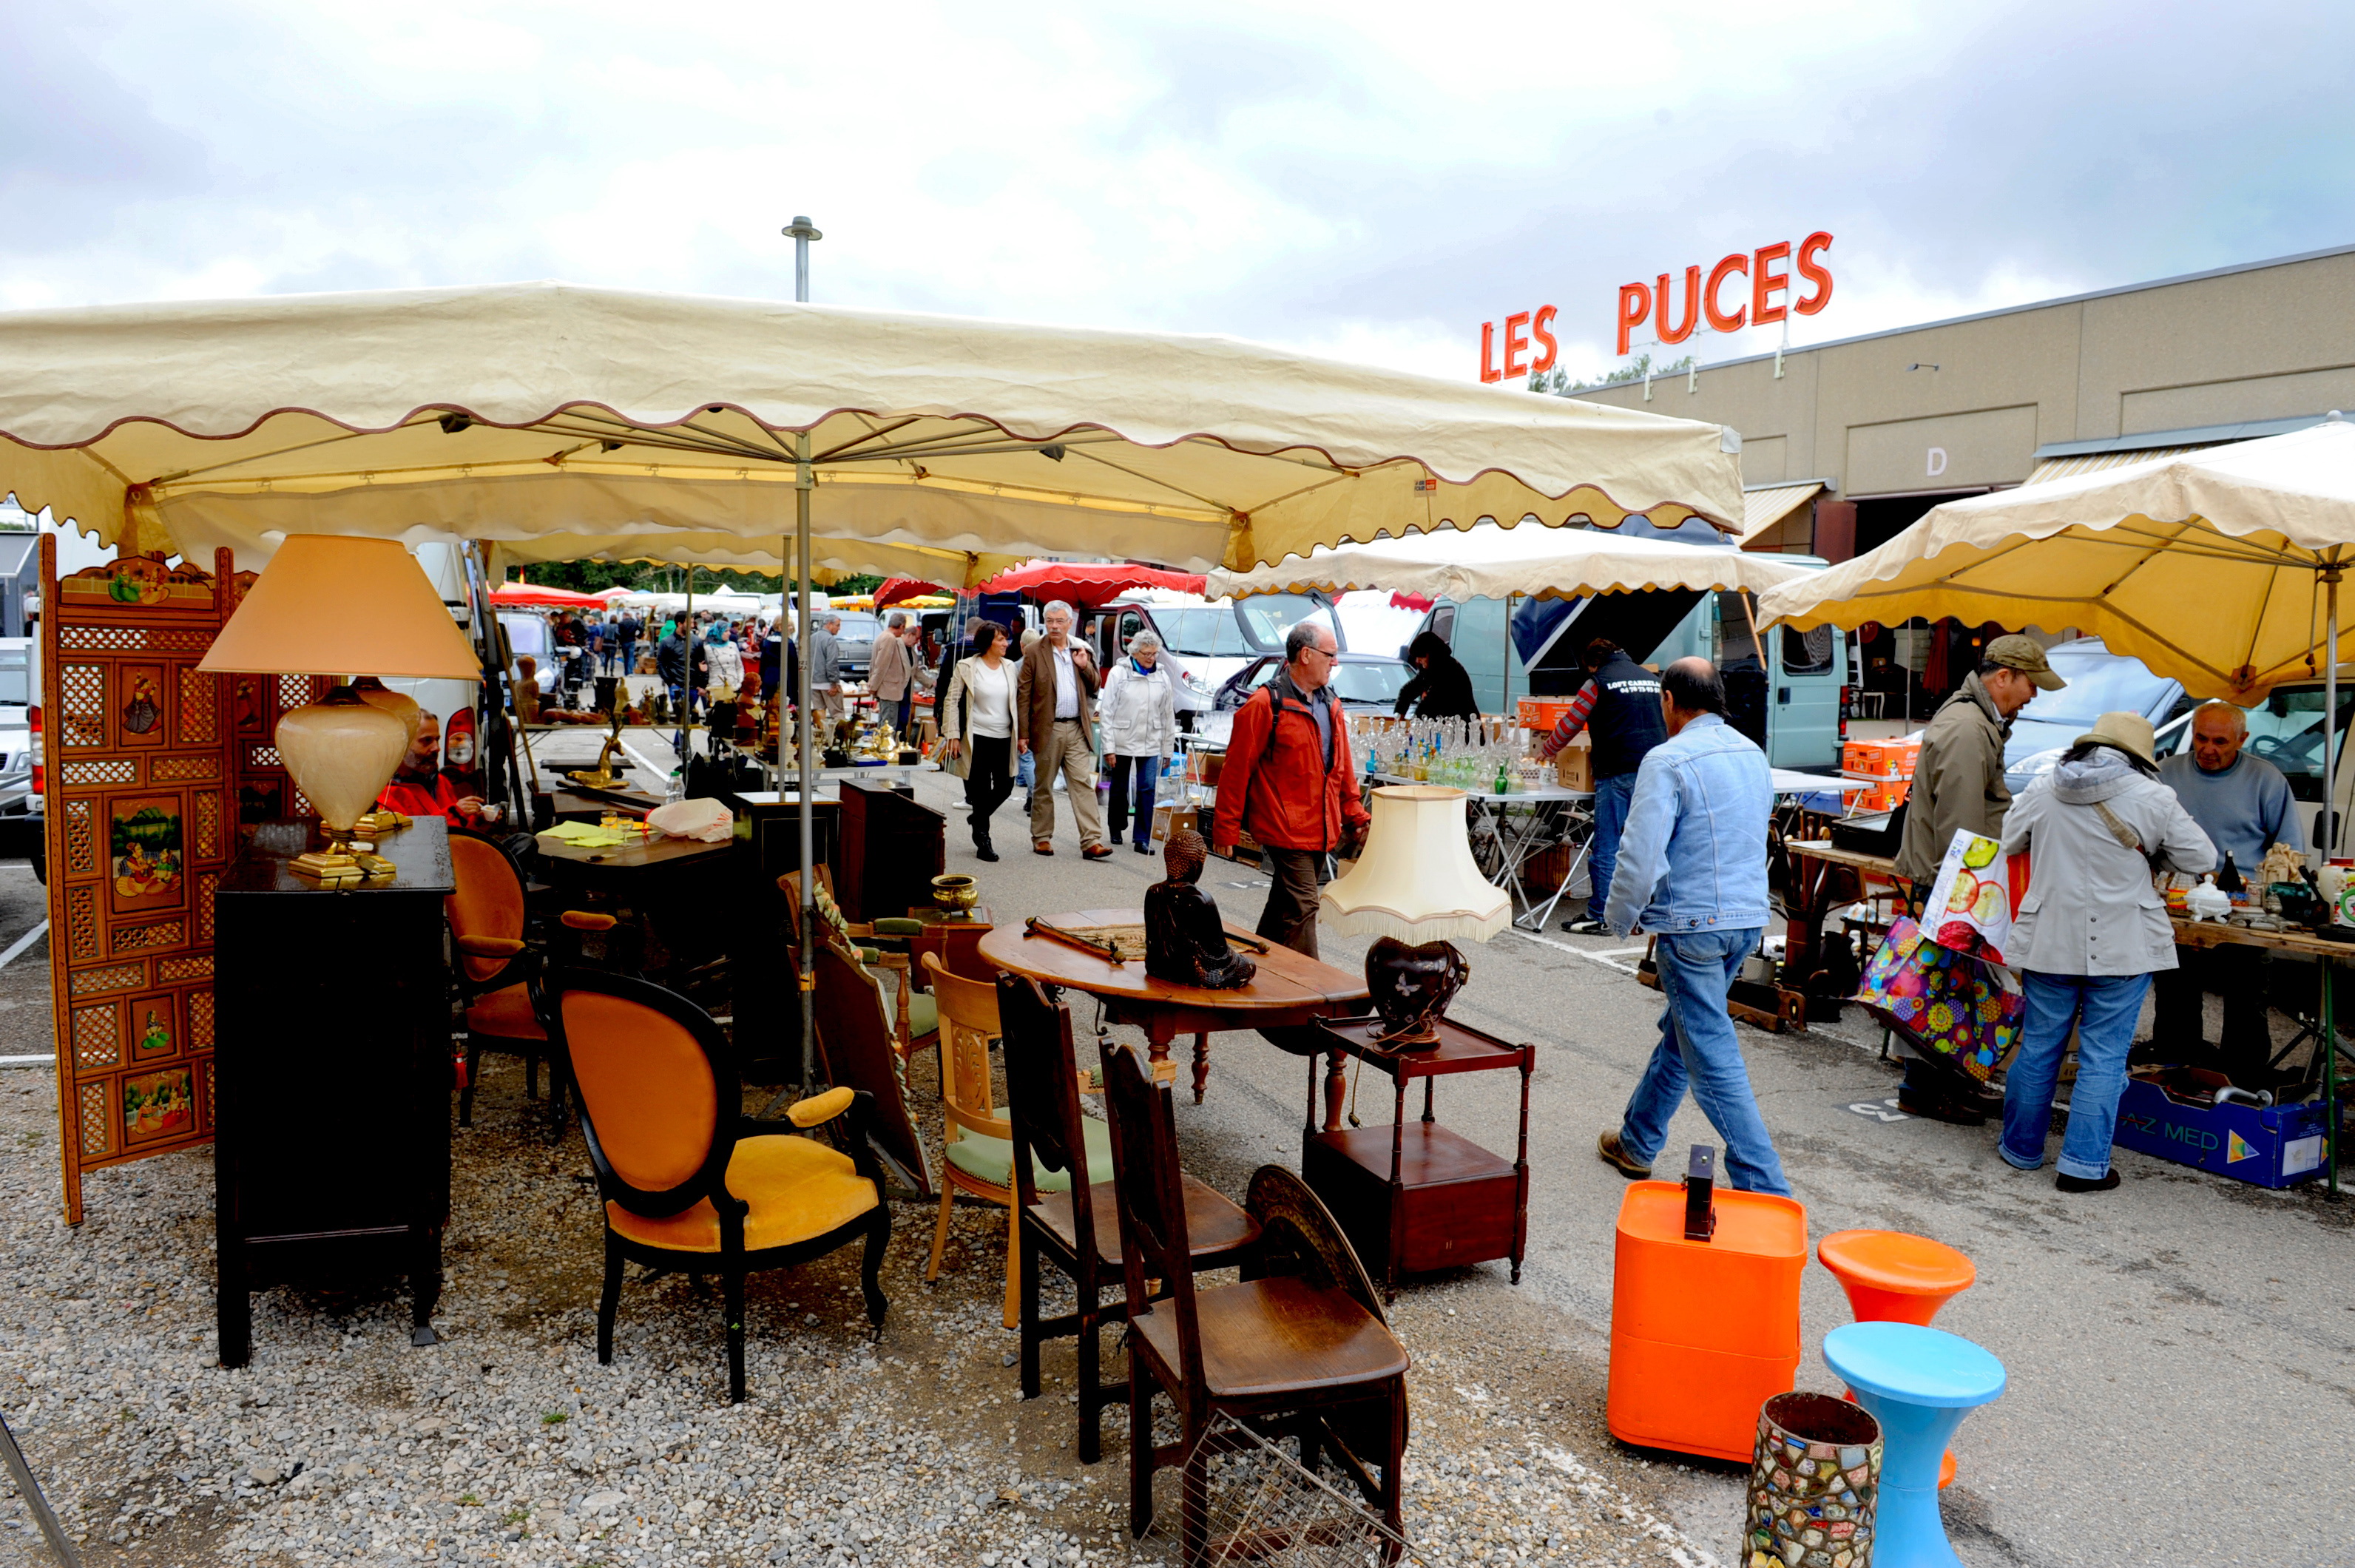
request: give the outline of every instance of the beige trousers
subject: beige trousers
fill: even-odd
[[[1030,826],[1033,841],[1051,841],[1056,825],[1052,781],[1057,771],[1061,771],[1083,848],[1102,842],[1102,813],[1094,784],[1096,760],[1078,720],[1058,720],[1047,735],[1031,739],[1035,753],[1034,785],[1030,805]]]

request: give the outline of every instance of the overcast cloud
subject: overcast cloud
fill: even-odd
[[[559,278],[585,283],[789,298],[792,213],[817,221],[814,295],[838,304],[1244,336],[1457,377],[1476,373],[1479,322],[1552,302],[1573,374],[1608,368],[1616,285],[1822,228],[1834,233],[1835,305],[1793,329],[1796,343],[2354,241],[2353,9],[2264,5],[1289,6],[1208,5],[1147,16],[1091,8],[474,4],[457,7],[84,4],[0,6],[0,46],[13,65],[0,174],[10,229],[0,261],[0,307]],[[1705,360],[1773,346],[1756,335],[1700,342]]]

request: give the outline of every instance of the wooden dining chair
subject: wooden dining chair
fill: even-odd
[[[605,1209],[605,1270],[598,1318],[598,1359],[609,1365],[625,1261],[698,1276],[717,1273],[723,1280],[730,1403],[744,1399],[744,1280],[750,1272],[798,1265],[865,1238],[862,1284],[868,1317],[879,1333],[888,1308],[879,1276],[890,1226],[882,1170],[868,1142],[875,1113],[873,1098],[840,1085],[790,1106],[786,1123],[760,1122],[741,1115],[742,1093],[730,1049],[712,1018],[682,997],[641,980],[561,970],[551,977],[555,1047],[580,1094],[582,1130]],[[846,1116],[847,1152],[802,1135]]]
[[[1181,1552],[1188,1565],[1203,1562],[1208,1533],[1207,1479],[1210,1425],[1220,1414],[1292,1429],[1310,1468],[1328,1451],[1359,1485],[1392,1533],[1401,1530],[1401,1473],[1406,1430],[1406,1352],[1378,1314],[1339,1285],[1322,1284],[1312,1275],[1275,1275],[1198,1291],[1193,1278],[1185,1189],[1176,1143],[1171,1090],[1150,1081],[1134,1050],[1103,1041],[1105,1083],[1115,1147],[1123,1269],[1129,1315],[1130,1529],[1139,1538],[1152,1526],[1152,1476],[1163,1466],[1182,1467]],[[1152,1401],[1157,1391],[1175,1403],[1182,1436],[1176,1445],[1153,1442]],[[1380,1454],[1361,1455],[1348,1438],[1364,1443],[1362,1413],[1369,1403],[1384,1412]],[[1157,1277],[1167,1283],[1167,1298],[1153,1299],[1147,1283]]]
[[[822,938],[815,959],[814,1029],[818,1053],[817,1070],[821,1082],[851,1087],[871,1095],[876,1106],[868,1135],[898,1188],[922,1200],[933,1197],[936,1189],[923,1140],[909,1109],[904,1061],[897,1054],[890,1026],[888,1008],[876,976],[858,962],[843,943]]]
[[[1026,1400],[1040,1393],[1040,1345],[1046,1339],[1077,1336],[1080,1459],[1092,1465],[1101,1458],[1101,1411],[1128,1394],[1125,1381],[1101,1381],[1099,1329],[1127,1317],[1114,1188],[1110,1182],[1071,1184],[1069,1175],[1094,1129],[1110,1129],[1083,1113],[1070,1010],[1028,976],[1004,976],[996,981],[1018,1201],[1021,1392]],[[1260,1224],[1223,1195],[1189,1177],[1182,1177],[1192,1267],[1197,1271],[1236,1265],[1248,1256],[1259,1240]],[[1040,1314],[1041,1263],[1051,1264],[1073,1282],[1076,1310],[1049,1320]],[[1167,1080],[1174,1081],[1176,1064],[1163,1063]],[[1043,1184],[1060,1177],[1060,1189]]]
[[[525,872],[502,845],[486,837],[453,829],[448,836],[453,891],[444,898],[444,912],[456,955],[455,971],[464,1011],[464,1080],[459,1093],[459,1125],[470,1127],[481,1056],[485,1050],[518,1056],[523,1060],[527,1099],[538,1100],[540,1062],[553,1059],[542,983],[547,965],[545,951],[528,937]],[[552,1114],[561,1122],[562,1092],[551,1069]]]
[[[988,1046],[1001,1034],[996,987],[951,974],[929,953],[923,959],[941,1009],[943,1184],[927,1282],[933,1282],[941,1273],[954,1193],[962,1191],[1008,1210],[1007,1282],[1002,1321],[1007,1328],[1018,1327],[1022,1254],[1020,1212],[1016,1201],[1013,1129],[1009,1121],[998,1115],[992,1088]],[[1092,1181],[1109,1180],[1111,1170],[1109,1128],[1099,1121],[1080,1136]],[[1041,1190],[1062,1190],[1072,1179],[1068,1169],[1033,1177]]]

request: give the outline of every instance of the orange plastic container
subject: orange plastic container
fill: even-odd
[[[1520,726],[1543,735],[1550,732],[1572,705],[1573,698],[1546,698],[1524,696],[1518,700],[1518,721]]]
[[[1614,1435],[1629,1444],[1744,1462],[1753,1456],[1759,1411],[1765,1398],[1792,1389],[1800,1355],[1799,1281],[1807,1257],[1806,1211],[1795,1200],[1719,1189],[1712,1197],[1717,1230],[1707,1243],[1684,1238],[1685,1187],[1680,1183],[1643,1180],[1628,1187],[1617,1223],[1606,1424]]]

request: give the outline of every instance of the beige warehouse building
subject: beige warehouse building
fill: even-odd
[[[1741,432],[1753,547],[1811,552],[1838,561],[1883,542],[1939,501],[2153,454],[2300,428],[2335,409],[2355,411],[2355,245],[2039,303],[1757,357],[1575,394],[1593,400],[1725,424]]]

